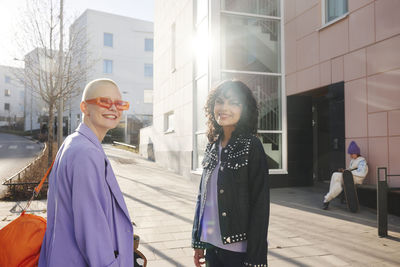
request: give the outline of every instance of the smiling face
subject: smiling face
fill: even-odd
[[[214,117],[216,121],[220,126],[225,127],[232,127],[234,128],[239,121],[241,116],[243,106],[238,97],[231,92],[227,92],[216,97],[214,107]]]
[[[114,104],[109,108],[102,107],[96,104],[89,104],[82,100],[81,105],[81,109],[84,114],[83,122],[94,132],[100,141],[103,139],[108,130],[115,128],[118,124],[121,118],[122,112],[116,108]],[[117,86],[110,82],[100,82],[94,85],[90,88],[84,93],[84,100],[92,99],[98,97],[105,97],[109,98],[113,101],[117,100],[121,100],[121,95]]]

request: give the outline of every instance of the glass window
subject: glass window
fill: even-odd
[[[281,73],[280,53],[281,55],[280,32],[280,21],[258,18],[230,15],[225,15],[221,17],[221,68],[223,69],[260,72]]]
[[[227,11],[239,12],[246,13],[262,15],[271,16],[280,16],[280,0],[221,0],[221,9]]]
[[[109,33],[104,33],[104,46],[111,47],[113,47],[113,34]]]
[[[6,75],[5,78],[5,83],[10,83],[11,81],[11,77]]]
[[[153,103],[153,90],[144,90],[144,103]]]
[[[258,103],[259,107],[259,117],[258,130],[282,130],[282,124],[281,117],[282,119],[281,104],[281,78],[277,76],[257,75],[249,74],[222,73],[222,79],[231,79],[235,78],[244,82],[252,91]]]
[[[113,61],[111,60],[104,60],[103,63],[103,73],[108,74],[112,74],[113,70]]]
[[[208,27],[208,23],[207,21],[203,21],[198,27],[196,33],[195,45],[196,61],[196,76],[198,76],[207,73],[208,69],[208,54],[209,48]]]
[[[11,94],[10,89],[5,89],[5,96],[10,96]]]
[[[199,131],[205,131],[206,129],[206,124],[207,120],[204,109],[206,102],[208,94],[208,76],[206,75],[197,80],[196,83],[196,109],[197,125],[196,130]]]
[[[164,130],[166,133],[175,131],[174,130],[174,114],[173,112],[169,112],[164,115]]]
[[[5,103],[4,106],[4,110],[6,111],[10,111],[10,104],[9,103]]]
[[[174,22],[171,26],[171,70],[173,73],[176,69],[175,63],[176,63],[175,55],[176,35],[176,26]]]
[[[196,166],[195,168],[199,169],[203,168],[201,164],[203,160],[206,147],[208,143],[208,138],[207,140],[206,134],[202,133],[203,134],[197,134],[195,138],[196,138],[196,153],[197,153],[196,157],[197,159]]]
[[[267,156],[267,160],[269,169],[281,169],[282,167],[282,134],[278,133],[261,133],[260,132],[259,137],[262,142],[264,149],[265,152]]]
[[[327,23],[338,18],[342,16],[348,12],[348,0],[325,0],[325,23]]]
[[[201,21],[206,17],[207,17],[208,13],[208,0],[197,0],[196,3],[196,10],[195,14],[196,18],[196,24],[197,24]]]
[[[148,63],[144,64],[144,76],[147,77],[153,77],[153,64],[146,64]]]
[[[145,41],[145,51],[149,51],[152,52],[153,50],[153,39],[151,38],[146,38]]]

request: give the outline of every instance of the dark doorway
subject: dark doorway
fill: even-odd
[[[332,173],[339,168],[345,168],[345,139],[344,106],[344,83],[342,82],[295,95],[287,96],[287,123],[288,169],[288,173],[284,175],[277,174],[271,176],[271,187],[294,186],[308,186],[317,181],[329,180]]]
[[[333,172],[340,168],[345,168],[345,130],[344,97],[344,83],[340,82],[323,88],[315,89],[305,94],[312,97],[312,115],[313,137],[313,177],[314,181],[318,181],[329,180],[332,173]]]

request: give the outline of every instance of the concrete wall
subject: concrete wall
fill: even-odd
[[[155,152],[155,160],[161,165],[185,176],[189,175],[191,168],[191,161],[193,146],[193,57],[192,49],[193,23],[193,1],[189,0],[171,1],[167,1],[155,0],[154,43],[154,79],[153,126],[141,130],[140,145],[140,153],[144,156],[147,152],[147,143],[152,140]],[[175,70],[171,69],[171,45],[172,41],[171,29],[174,22],[176,26],[175,57]],[[165,114],[169,112],[174,112],[174,131],[168,133],[164,132]]]
[[[285,43],[286,87],[287,95],[292,95],[338,82],[345,81],[345,124],[346,146],[353,139],[360,145],[362,154],[368,158],[370,173],[367,179],[367,183],[376,183],[376,166],[388,166],[388,172],[394,174],[400,174],[400,52],[400,0],[349,0],[349,15],[333,24],[322,28],[322,9],[320,0],[285,0]],[[390,186],[400,186],[400,177],[392,177],[389,181]]]

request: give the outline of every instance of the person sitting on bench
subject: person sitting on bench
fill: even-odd
[[[351,159],[350,164],[348,170],[352,172],[353,178],[355,184],[362,184],[364,179],[368,172],[368,166],[365,158],[360,155],[360,149],[356,143],[356,142],[352,141],[348,148],[348,154],[350,154]],[[329,202],[336,197],[342,192],[343,188],[343,169],[339,169],[338,172],[334,172],[331,178],[329,192],[325,195],[323,205],[324,210],[328,209]]]

